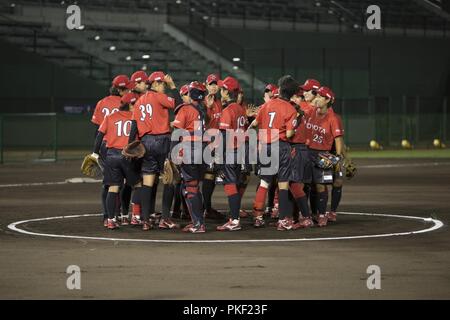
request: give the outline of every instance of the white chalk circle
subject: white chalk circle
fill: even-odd
[[[275,242],[290,242],[313,241],[340,240],[362,239],[373,238],[379,238],[411,235],[432,232],[444,226],[443,222],[437,219],[431,218],[426,218],[414,216],[408,216],[388,214],[365,213],[347,212],[339,212],[339,214],[344,215],[372,216],[381,217],[414,220],[431,224],[429,228],[413,231],[408,231],[404,232],[353,236],[328,237],[310,238],[299,238],[277,239],[246,239],[202,240],[179,240],[157,239],[139,239],[104,237],[99,237],[72,235],[63,235],[43,233],[33,232],[18,228],[20,225],[31,222],[69,219],[98,216],[102,214],[88,214],[50,217],[25,220],[12,223],[8,225],[9,229],[20,233],[35,236],[39,236],[56,238],[113,241],[136,242],[167,243],[252,243]]]

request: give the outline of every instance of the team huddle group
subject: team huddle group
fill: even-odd
[[[331,221],[336,221],[336,212],[341,198],[343,178],[341,162],[345,155],[342,122],[332,108],[335,96],[330,88],[323,86],[315,79],[308,79],[303,85],[289,75],[281,77],[277,85],[269,84],[265,87],[263,104],[257,107],[247,103],[238,80],[230,76],[222,79],[216,74],[209,75],[204,83],[195,81],[177,88],[171,76],[159,71],[147,75],[144,71],[137,71],[129,78],[125,75],[118,75],[113,80],[109,95],[98,102],[91,120],[96,126],[96,135],[92,157],[98,161],[103,173],[102,201],[104,216],[103,225],[109,229],[115,229],[122,225],[142,226],[144,232],[153,228],[166,229],[177,229],[181,226],[174,222],[174,218],[191,219],[181,231],[193,233],[206,233],[205,219],[217,219],[217,231],[236,231],[242,228],[241,219],[253,219],[253,226],[257,228],[272,225],[281,231],[317,226],[324,227]],[[240,147],[249,148],[249,139],[228,139],[226,132],[247,132],[252,128],[258,131],[258,149],[270,154],[272,149],[279,154],[275,172],[266,175],[262,169],[272,164],[260,163],[254,166],[234,162],[220,164],[206,163],[193,158],[203,154],[194,151],[197,139],[203,139],[201,133],[209,129],[216,129],[225,147],[220,151],[236,157]],[[175,146],[183,141],[183,148],[192,148],[188,160],[184,154],[178,166],[181,178],[163,185],[159,178]],[[241,209],[241,201],[248,185],[252,170],[260,178],[251,212]],[[222,184],[228,199],[228,211],[226,215],[212,208],[213,194],[216,184]],[[138,139],[146,149],[143,157],[134,159],[126,158],[121,151]],[[327,151],[335,155],[336,161],[331,168],[320,166],[321,154]],[[162,184],[162,213],[155,212],[157,189]],[[171,131],[181,129],[190,132],[178,141],[171,141]],[[331,210],[327,211],[329,186],[331,186]],[[203,148],[214,148],[214,144],[204,143]]]

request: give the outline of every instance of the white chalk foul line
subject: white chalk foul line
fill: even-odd
[[[450,165],[450,162],[430,162],[426,163],[419,163],[399,164],[401,163],[393,164],[388,164],[370,165],[366,165],[356,166],[359,168],[369,169],[386,168],[399,168],[420,167],[431,167],[445,165]]]
[[[22,187],[37,186],[58,185],[71,184],[92,183],[98,183],[102,181],[102,180],[95,179],[89,178],[72,178],[70,179],[66,179],[65,181],[53,182],[42,182],[30,183],[10,184],[4,184],[0,185],[0,188],[15,187]]]
[[[19,187],[45,186],[54,185],[77,184],[86,183],[99,183],[103,180],[98,179],[86,178],[76,178],[66,179],[65,181],[53,182],[41,182],[29,183],[7,184],[0,184],[0,188]],[[419,167],[431,167],[443,165],[450,165],[450,162],[431,162],[427,163],[421,163],[399,164],[390,164],[368,165],[364,165],[358,166],[358,168],[365,169],[377,169],[396,168]]]
[[[444,226],[443,222],[437,219],[412,216],[408,216],[388,214],[365,213],[345,212],[339,212],[339,214],[346,215],[375,216],[414,220],[433,224],[431,227],[424,229],[413,231],[368,235],[333,237],[309,238],[283,239],[250,239],[220,240],[173,240],[151,239],[131,239],[123,238],[101,237],[96,237],[72,235],[64,235],[41,233],[33,232],[18,228],[19,225],[30,222],[77,218],[82,217],[100,216],[102,214],[88,214],[50,217],[25,220],[12,223],[8,225],[9,229],[23,234],[56,238],[94,240],[113,241],[136,242],[165,243],[256,243],[279,242],[291,242],[314,241],[341,240],[376,238],[411,235],[432,232]]]

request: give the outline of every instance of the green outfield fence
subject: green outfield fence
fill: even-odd
[[[346,143],[353,148],[367,149],[370,140],[374,139],[386,148],[396,148],[400,147],[402,139],[407,139],[413,146],[423,148],[431,148],[433,140],[437,138],[444,142],[449,142],[448,117],[448,97],[374,97],[363,99],[338,99],[334,106],[335,111],[341,115],[344,123]],[[95,134],[94,127],[90,121],[90,115],[75,115],[51,113],[25,113],[21,114],[0,114],[0,163],[24,161],[54,161],[70,159],[78,159],[91,150]]]

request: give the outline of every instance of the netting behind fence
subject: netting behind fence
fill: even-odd
[[[386,147],[399,147],[403,138],[408,140],[416,147],[431,147],[434,138],[445,142],[450,140],[447,126],[449,118],[447,110],[448,98],[436,97],[377,97],[367,99],[338,99],[333,107],[336,112],[341,115],[345,129],[345,141],[351,148],[368,148],[370,140],[374,139]],[[90,115],[72,115],[48,113],[46,114],[6,114],[0,115],[0,162],[8,162],[33,160],[50,161],[61,159],[78,159],[92,148],[94,137],[94,127],[90,121]]]

